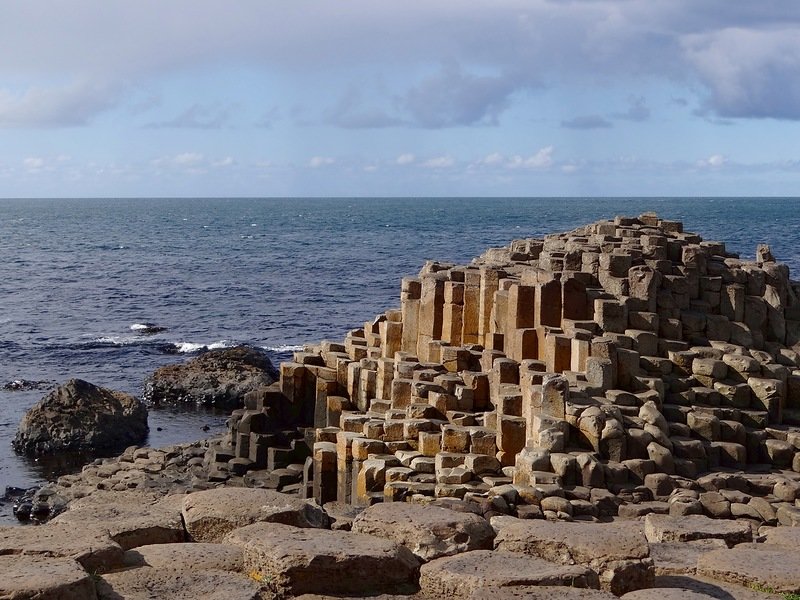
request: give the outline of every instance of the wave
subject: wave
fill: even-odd
[[[220,340],[222,341],[213,342],[209,344],[196,343],[192,342],[180,342],[172,344],[178,353],[192,353],[202,351],[229,348],[235,346],[236,343],[225,340]]]
[[[304,350],[304,346],[300,345],[280,345],[276,346],[262,346],[262,349],[272,352],[280,353],[284,353],[300,351]]]

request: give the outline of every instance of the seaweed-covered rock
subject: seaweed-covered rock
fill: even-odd
[[[71,379],[48,394],[26,413],[20,423],[13,445],[18,452],[33,455],[49,454],[64,451],[111,451],[123,449],[127,446],[142,442],[148,434],[147,409],[139,400],[129,394],[100,387],[80,379]]]
[[[145,385],[144,397],[147,402],[153,404],[185,402],[225,408],[235,408],[242,405],[244,394],[271,385],[277,378],[278,374],[265,352],[245,345],[231,348],[211,350],[182,364],[168,365],[157,369],[148,379]]]

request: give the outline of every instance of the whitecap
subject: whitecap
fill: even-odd
[[[273,352],[281,352],[279,353],[301,351],[305,348],[301,345],[279,345],[277,346],[262,346],[262,349]]]
[[[192,353],[204,350],[214,350],[232,347],[234,344],[226,340],[219,341],[207,344],[188,342],[181,342],[174,344],[175,348],[178,353]]]

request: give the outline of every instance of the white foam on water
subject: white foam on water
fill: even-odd
[[[153,325],[155,324],[147,323],[134,323],[130,325],[130,329],[136,331],[148,329],[155,326]]]
[[[304,347],[300,345],[279,345],[277,346],[262,346],[262,349],[269,351],[276,352],[289,352],[302,351]]]
[[[197,352],[201,350],[211,350],[227,348],[231,347],[235,344],[226,340],[219,341],[207,344],[188,342],[183,342],[175,343],[174,345],[178,353],[190,353]]]

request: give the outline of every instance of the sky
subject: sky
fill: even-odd
[[[0,197],[289,196],[796,196],[800,187],[800,3],[783,0],[238,0],[231,2],[197,0],[4,0],[0,6]]]

